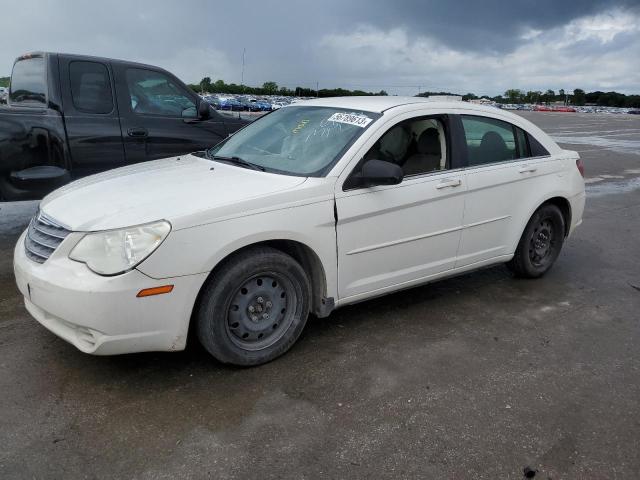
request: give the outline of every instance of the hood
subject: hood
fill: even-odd
[[[43,199],[39,208],[48,216],[73,231],[90,231],[111,229],[146,223],[163,219],[171,222],[175,229],[191,225],[181,225],[180,218],[193,218],[194,214],[226,206],[241,209],[243,202],[290,189],[305,182],[307,178],[266,173],[213,161],[192,155],[176,157],[142,163],[109,171],[73,182],[55,191]]]

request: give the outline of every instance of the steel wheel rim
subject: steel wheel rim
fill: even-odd
[[[265,349],[277,342],[286,332],[293,323],[297,298],[296,291],[291,280],[278,273],[272,272],[266,272],[252,276],[243,282],[230,298],[226,312],[225,327],[230,340],[237,346],[245,350],[254,351]]]
[[[532,264],[536,267],[544,267],[549,261],[552,255],[556,243],[555,234],[555,229],[552,221],[548,218],[543,218],[535,227],[529,242],[529,257]]]

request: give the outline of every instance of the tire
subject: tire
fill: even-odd
[[[538,278],[545,274],[551,267],[560,253],[565,238],[565,220],[559,208],[552,204],[546,204],[537,209],[529,221],[517,246],[513,259],[507,263],[508,268],[518,277],[527,278]]]
[[[310,307],[311,289],[309,279],[300,264],[287,254],[269,247],[256,247],[240,253],[222,265],[206,285],[200,297],[196,318],[198,338],[205,349],[219,361],[240,366],[255,366],[271,361],[289,350],[299,337],[306,323]]]

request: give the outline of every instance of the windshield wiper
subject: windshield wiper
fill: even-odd
[[[239,157],[235,156],[228,157],[226,156],[212,155],[212,156],[208,154],[209,158],[237,165],[246,168],[261,171],[266,171],[264,167],[247,161]]]

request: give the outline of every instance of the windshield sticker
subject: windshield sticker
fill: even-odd
[[[309,120],[301,120],[297,126],[292,130],[292,134],[296,134],[300,132],[309,122]]]
[[[361,127],[362,128],[366,127],[373,119],[370,118],[365,115],[353,113],[334,113],[327,121],[342,123]]]

